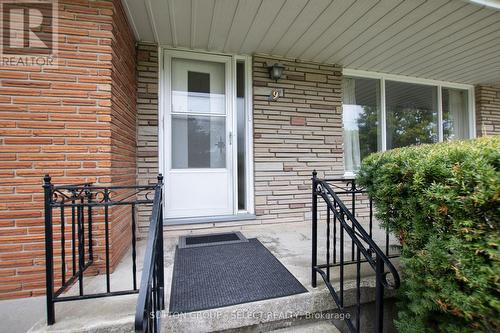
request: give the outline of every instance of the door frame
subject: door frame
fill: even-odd
[[[169,142],[169,136],[165,134],[170,123],[169,119],[171,74],[169,69],[171,64],[166,60],[174,56],[187,59],[202,60],[220,59],[222,55],[230,60],[230,70],[226,75],[226,82],[229,86],[230,95],[226,99],[232,115],[227,119],[231,119],[231,131],[233,135],[231,149],[231,166],[229,166],[232,178],[233,210],[233,214],[229,216],[208,216],[204,218],[196,218],[174,219],[173,223],[167,224],[183,224],[235,220],[246,220],[254,215],[254,181],[253,158],[253,140],[252,71],[251,56],[218,53],[212,52],[201,52],[180,48],[173,48],[166,46],[158,46],[158,53],[158,164],[159,172],[166,176],[169,166],[167,149]],[[246,157],[245,161],[246,179],[246,210],[238,210],[237,153],[238,132],[237,127],[236,96],[236,62],[243,62],[245,69],[245,116],[246,124],[245,135]],[[164,200],[164,209],[166,210],[166,200]],[[166,178],[165,187],[169,186]],[[163,222],[169,222],[169,218]]]

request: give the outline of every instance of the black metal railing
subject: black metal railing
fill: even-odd
[[[55,303],[61,302],[131,294],[138,293],[136,273],[137,269],[136,254],[136,220],[137,206],[155,204],[154,200],[149,198],[152,192],[161,191],[161,183],[149,186],[96,186],[90,183],[56,186],[51,183],[51,176],[45,175],[44,181],[45,238],[46,256],[46,290],[47,322],[49,326],[55,323]],[[111,285],[110,228],[110,217],[112,213],[117,215],[120,221],[130,223],[130,229],[132,251],[131,288],[126,290],[114,290]],[[86,292],[84,285],[84,274],[90,267],[95,267],[97,273],[104,268],[105,272],[105,291]],[[139,194],[143,199],[137,199]]]
[[[163,196],[161,187],[162,181],[161,175],[158,179],[159,186],[156,190],[150,224],[143,269],[141,279],[141,283],[135,316],[135,332],[160,332],[161,328],[160,321],[162,316],[161,311],[165,309],[164,292],[164,275],[163,232]]]
[[[401,283],[397,270],[389,259],[400,255],[391,251],[389,232],[382,231],[382,237],[377,237],[381,233],[374,220],[372,202],[363,189],[356,187],[355,180],[333,179],[319,179],[316,172],[313,172],[312,183],[312,278],[311,282],[313,287],[317,287],[317,274],[320,274],[331,294],[335,303],[345,319],[345,324],[351,332],[361,332],[361,272],[362,264],[372,268],[375,274],[375,298],[376,316],[373,321],[375,332],[381,333],[383,329],[384,289],[397,289]],[[355,278],[348,283],[355,283],[355,304],[345,304],[345,298],[346,268],[350,265],[355,265]],[[324,263],[318,264],[318,221],[324,219],[326,225],[319,225],[326,229],[325,245],[326,249]],[[338,288],[333,287],[331,269],[338,269]],[[385,252],[381,249],[375,240],[377,238],[382,238],[385,245]],[[323,207],[326,213],[320,215],[319,205]],[[354,308],[355,313],[351,315],[347,308]],[[356,217],[362,217],[364,223],[360,223]],[[350,203],[350,210],[342,199]],[[392,276],[391,282],[387,280],[388,275]],[[322,199],[318,204],[318,198]]]

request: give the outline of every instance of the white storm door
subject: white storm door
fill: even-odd
[[[233,126],[232,111],[231,57],[175,51],[166,51],[167,89],[167,106],[165,140],[166,156],[166,218],[183,218],[234,214],[232,130]]]

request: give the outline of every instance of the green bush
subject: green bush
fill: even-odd
[[[402,148],[371,155],[364,160],[359,175],[359,182],[366,187],[375,204],[378,218],[388,229],[399,237],[402,245],[402,284],[399,294],[398,316],[395,322],[399,332],[500,332],[500,265],[499,261],[500,183],[500,136],[470,140]]]

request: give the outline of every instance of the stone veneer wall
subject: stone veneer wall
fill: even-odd
[[[339,176],[343,174],[341,86],[342,72],[338,66],[256,55],[253,59],[253,78],[254,94],[253,98],[255,193],[255,210],[258,220],[271,223],[292,222],[301,222],[310,218],[311,175],[315,168],[318,172],[319,177],[332,176]],[[285,66],[284,77],[277,82],[269,79],[267,66],[278,61]],[[272,88],[283,89],[283,96],[276,101],[270,101],[265,93]]]
[[[492,135],[500,135],[500,87],[496,86],[480,86],[475,87],[476,118],[476,130],[477,136]]]
[[[156,184],[158,171],[158,64],[158,47],[153,44],[144,44],[142,43],[137,46],[137,179],[138,185]],[[141,235],[145,235],[149,226],[150,208],[143,206],[138,206],[138,227]]]
[[[88,0],[59,0],[59,20],[58,67],[22,66],[0,66],[0,299],[34,296],[45,294],[45,257],[42,176],[50,173],[54,184],[68,184],[86,182],[117,185],[135,184],[135,140],[135,42],[119,0],[92,1]],[[110,220],[111,248],[111,269],[130,244],[130,218],[122,218],[119,210],[113,210]],[[103,255],[103,219],[96,219],[94,225],[94,251],[101,268]],[[56,257],[56,285],[61,282],[60,260]],[[55,232],[55,253],[60,252],[58,239],[60,235]]]

